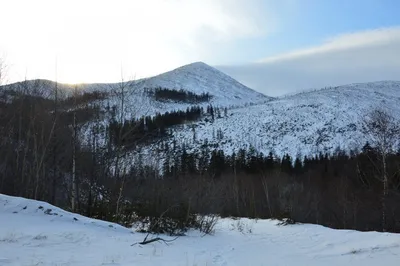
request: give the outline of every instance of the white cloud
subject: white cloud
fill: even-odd
[[[330,39],[321,45],[264,59],[252,64],[237,66],[220,66],[219,68],[250,87],[270,95],[275,96],[311,88],[318,88],[358,82],[365,82],[381,80],[400,80],[400,34],[400,27],[394,27],[353,33],[341,35]]]
[[[57,57],[58,79],[62,81],[102,81],[119,79],[120,64],[127,72],[141,76],[155,74],[189,62],[211,58],[219,51],[223,51],[223,44],[237,39],[265,34],[275,26],[274,18],[260,11],[265,1],[259,0],[119,0],[112,1],[98,0],[71,0],[65,1],[43,0],[0,0],[1,11],[0,18],[1,31],[0,48],[6,52],[16,79],[22,79],[26,69],[30,78],[42,77],[55,79],[55,58]]]

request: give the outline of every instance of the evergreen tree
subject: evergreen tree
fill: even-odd
[[[294,164],[294,168],[293,169],[295,174],[301,174],[303,170],[303,166],[301,161],[299,157],[296,157]]]
[[[210,113],[212,121],[214,121],[214,117],[215,119],[214,114],[214,108],[210,105],[209,113]]]
[[[287,155],[284,155],[281,161],[281,169],[283,172],[290,173],[292,172],[292,157],[291,159],[290,155],[286,154]]]

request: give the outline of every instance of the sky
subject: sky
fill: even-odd
[[[0,56],[7,65],[7,81],[12,82],[25,79],[44,78],[67,83],[96,82],[108,82],[152,76],[195,61],[202,61],[219,69],[251,88],[273,97],[306,89],[360,82],[383,80],[400,80],[400,11],[400,1],[392,0],[176,0],[79,0],[0,0]]]

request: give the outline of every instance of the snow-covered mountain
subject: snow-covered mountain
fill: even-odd
[[[190,64],[151,78],[112,84],[80,84],[80,89],[87,91],[100,90],[107,93],[107,97],[96,102],[101,106],[116,106],[119,110],[121,98],[118,92],[124,91],[124,107],[125,119],[176,110],[184,110],[193,105],[207,106],[211,104],[218,110],[213,121],[208,116],[199,121],[171,128],[171,136],[167,141],[171,143],[181,144],[185,143],[188,150],[197,150],[206,143],[212,148],[222,149],[229,154],[239,149],[252,147],[263,153],[273,152],[279,157],[287,153],[293,157],[298,156],[312,155],[322,152],[332,152],[339,147],[345,150],[360,148],[367,140],[361,130],[362,119],[368,112],[377,107],[385,109],[400,120],[400,81],[385,81],[347,85],[304,92],[277,98],[272,98],[252,90],[216,69],[200,62]],[[196,103],[169,101],[158,101],[147,92],[159,87],[189,92],[197,94],[207,93],[212,97],[208,101]],[[56,83],[42,80],[40,89],[52,91]],[[64,91],[71,91],[72,85],[58,84],[58,88]],[[158,151],[156,143],[146,148],[147,152]],[[227,115],[221,110],[228,106]],[[87,131],[87,125],[82,131]]]
[[[220,71],[201,62],[196,62],[153,77],[139,80],[113,84],[91,84],[83,85],[82,88],[87,91],[96,90],[102,90],[108,92],[116,91],[116,95],[111,94],[103,103],[118,106],[121,99],[117,94],[122,88],[126,90],[126,111],[128,118],[134,116],[153,115],[156,113],[164,113],[168,111],[181,110],[185,110],[194,104],[190,103],[170,101],[157,101],[147,93],[157,88],[163,88],[171,90],[190,92],[197,95],[206,94],[211,96],[211,100],[195,104],[204,107],[210,105],[231,108],[241,106],[263,103],[273,99],[243,85]]]
[[[264,95],[253,90],[247,87],[220,71],[202,62],[196,62],[159,75],[148,79],[140,80],[138,85],[151,88],[161,87],[180,90],[181,89],[198,94],[204,93],[208,93],[213,96],[212,102],[216,105],[224,105],[224,106],[258,102],[261,100],[263,101],[269,98]]]
[[[126,114],[126,118],[137,117],[170,111],[179,110],[185,110],[194,104],[189,102],[157,101],[148,93],[157,88],[162,88],[172,90],[190,92],[197,95],[208,94],[211,99],[196,104],[205,107],[209,105],[229,108],[266,102],[272,99],[243,85],[227,75],[216,69],[202,62],[196,62],[150,78],[114,83],[104,83],[82,84],[77,85],[78,90],[87,92],[96,91],[101,91],[107,94],[107,98],[97,103],[104,106],[115,106],[119,109],[121,98],[121,91],[124,91],[124,110]],[[47,97],[54,97],[54,92],[57,85],[59,97],[71,95],[75,85],[56,83],[52,81],[44,80],[30,80],[7,85],[2,87],[2,89],[11,89],[35,91],[41,93],[35,93]]]
[[[278,156],[282,156],[287,153],[292,156],[301,155],[312,155],[322,152],[334,152],[337,147],[347,150],[362,147],[367,140],[361,129],[363,119],[373,108],[381,108],[400,120],[400,82],[392,81],[377,82],[347,85],[296,94],[275,99],[263,104],[229,110],[227,117],[216,118],[213,122],[209,119],[190,124],[177,127],[173,129],[173,139],[178,143],[187,143],[186,147],[194,150],[207,143],[211,147],[221,149],[228,153],[252,146],[257,150],[266,154],[272,151]]]
[[[27,80],[10,84],[0,86],[0,91],[16,91],[22,93],[27,93],[30,95],[42,97],[47,98],[53,98],[57,87],[57,96],[60,98],[64,98],[72,94],[73,90],[74,90],[75,86],[71,84],[67,84],[57,83],[53,81],[42,79],[37,79],[33,80]]]

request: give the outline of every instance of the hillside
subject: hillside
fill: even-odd
[[[288,152],[291,156],[302,155],[312,155],[322,152],[333,152],[339,147],[346,150],[362,147],[366,141],[365,135],[361,132],[363,119],[368,112],[377,107],[382,108],[395,117],[400,119],[400,82],[392,81],[378,82],[346,85],[301,93],[271,100],[267,103],[258,105],[245,107],[229,111],[227,117],[217,118],[213,121],[201,121],[189,125],[178,127],[173,130],[174,140],[180,143],[187,143],[186,147],[196,149],[206,142],[211,146],[221,149],[229,154],[238,149],[252,147],[266,154],[272,151],[280,157]],[[193,137],[195,127],[196,142]]]
[[[119,118],[123,107],[124,118],[129,119],[180,110],[195,106],[206,108],[211,105],[216,108],[215,121],[207,116],[198,121],[191,122],[168,129],[171,136],[167,141],[170,145],[174,143],[180,145],[184,144],[188,150],[197,150],[205,144],[212,148],[223,149],[228,155],[241,148],[247,149],[251,147],[266,154],[272,151],[280,157],[287,153],[293,157],[297,156],[314,155],[320,152],[334,152],[336,148],[347,150],[360,148],[367,141],[361,131],[362,118],[371,110],[378,107],[383,108],[396,117],[400,119],[400,108],[398,104],[400,97],[400,81],[387,81],[353,84],[304,92],[277,98],[267,97],[246,87],[223,73],[201,62],[196,62],[147,79],[110,84],[84,84],[79,86],[80,90],[85,92],[102,91],[106,96],[89,103],[100,107],[104,112],[115,106]],[[53,97],[56,84],[50,81],[36,80],[7,85],[3,89],[15,88],[19,89],[30,88],[40,92],[45,97]],[[57,84],[61,96],[70,95],[73,86],[66,84]],[[144,154],[160,153],[156,142],[143,150]],[[82,138],[85,140],[92,124],[88,123],[82,129]],[[108,113],[100,122],[105,126],[110,118]],[[157,89],[161,89],[164,98],[157,97]],[[189,96],[197,101],[175,100],[180,97],[187,100]]]
[[[110,97],[102,104],[114,105],[118,108],[121,102],[120,91],[125,91],[125,113],[127,113],[127,118],[134,117],[139,117],[145,115],[151,115],[179,110],[185,110],[195,104],[188,102],[164,101],[156,101],[148,92],[154,91],[154,89],[159,88],[171,90],[188,92],[197,95],[206,94],[212,97],[208,100],[196,104],[205,108],[209,105],[229,108],[253,104],[266,102],[272,99],[272,98],[252,90],[216,69],[201,62],[196,62],[150,78],[122,83],[110,84],[91,84],[82,86],[83,90],[90,91],[100,89],[110,93]]]
[[[201,62],[196,62],[150,78],[114,83],[109,83],[77,84],[77,89],[81,92],[87,92],[100,91],[107,94],[106,99],[95,102],[104,108],[115,105],[120,112],[121,100],[124,97],[124,110],[126,118],[138,117],[179,110],[185,110],[189,107],[196,105],[204,107],[210,105],[229,108],[253,104],[266,102],[272,99],[245,86],[218,70]],[[3,90],[11,89],[21,91],[29,91],[33,93],[47,98],[54,97],[54,92],[57,85],[59,97],[71,96],[75,85],[57,83],[47,80],[30,80],[25,82],[20,82],[0,87]],[[206,93],[210,98],[203,101],[195,103],[191,102],[179,102],[171,100],[161,101],[156,100],[151,93],[157,88],[167,89],[171,91],[182,91],[193,95],[200,96]]]
[[[183,66],[163,74],[147,79],[138,81],[138,85],[151,88],[161,87],[173,89],[183,89],[197,94],[208,93],[213,96],[212,104],[217,105],[226,106],[253,103],[271,98],[254,91],[238,82],[229,76],[214,68],[202,62],[198,62]]]
[[[215,234],[203,236],[197,232],[192,231],[167,245],[157,242],[144,246],[138,245],[130,246],[138,241],[142,241],[145,235],[115,224],[92,219],[64,211],[47,203],[43,202],[8,196],[0,194],[0,265],[10,266],[29,265],[72,265],[76,266],[103,265],[226,265],[350,265],[398,265],[398,254],[400,250],[400,237],[396,234],[342,230],[333,230],[321,226],[303,224],[284,226],[278,226],[276,221],[269,220],[229,219],[221,219],[216,226]],[[163,237],[169,239],[168,235]]]

